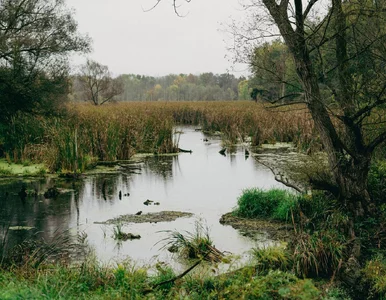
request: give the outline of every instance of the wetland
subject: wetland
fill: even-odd
[[[227,151],[225,156],[218,153],[224,147],[219,136],[207,135],[192,126],[184,126],[176,130],[180,147],[193,151],[172,155],[138,155],[129,160],[111,164],[104,163],[75,180],[50,176],[43,178],[7,178],[0,181],[1,208],[0,213],[3,228],[2,237],[7,234],[9,247],[17,244],[28,238],[44,237],[47,241],[60,231],[76,240],[80,233],[87,236],[87,242],[94,250],[98,259],[105,262],[111,262],[129,258],[144,264],[155,262],[159,260],[171,262],[171,254],[166,251],[161,251],[157,242],[165,238],[165,232],[169,230],[191,231],[196,220],[205,223],[217,248],[236,255],[246,256],[248,251],[257,244],[264,246],[273,244],[272,227],[262,226],[246,233],[227,225],[220,224],[221,216],[231,211],[236,206],[238,197],[246,187],[258,187],[264,189],[284,186],[274,180],[272,172],[258,161],[253,155],[245,156],[246,144],[241,144]],[[142,238],[118,243],[111,237],[116,224],[121,225],[124,230]],[[50,197],[46,191],[54,189],[58,192]],[[26,197],[19,196],[22,189],[26,191]],[[8,228],[17,230],[4,230]]]

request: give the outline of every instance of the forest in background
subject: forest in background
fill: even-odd
[[[249,89],[246,83],[246,78],[242,76],[237,78],[232,74],[227,73],[221,74],[215,74],[210,72],[197,75],[189,74],[171,74],[164,76],[157,77],[135,74],[124,74],[119,76],[114,80],[119,80],[124,88],[121,94],[114,97],[114,101],[157,101],[161,100],[172,101],[180,100],[185,101],[229,100],[246,100],[251,99]],[[84,90],[79,80],[79,76],[72,76],[72,88],[69,97],[71,101],[88,101],[87,97],[85,97]]]

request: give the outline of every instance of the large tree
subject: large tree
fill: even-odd
[[[1,0],[0,6],[0,122],[6,121],[19,111],[28,112],[47,112],[52,111],[53,105],[67,93],[68,56],[74,52],[84,52],[89,50],[89,37],[79,35],[76,22],[73,18],[72,12],[66,8],[63,0]]]
[[[276,37],[282,38],[293,60],[296,72],[302,87],[302,100],[308,108],[327,154],[331,173],[331,181],[313,182],[316,187],[327,189],[334,194],[342,206],[349,214],[350,221],[348,230],[353,240],[357,240],[353,224],[356,220],[377,214],[377,208],[368,191],[368,174],[372,156],[376,148],[386,141],[386,132],[381,124],[385,121],[384,106],[386,102],[386,51],[385,22],[386,10],[384,1],[355,0],[351,1],[335,0],[311,0],[307,2],[300,0],[250,0],[245,5],[246,13],[250,12],[251,18],[250,26],[244,31],[238,27],[235,34],[239,47],[237,53],[249,51],[251,47],[260,47],[263,42]],[[360,248],[358,243],[354,243],[353,254],[357,256]],[[329,96],[321,92],[321,84],[329,89]],[[174,8],[178,9],[178,1],[174,0]],[[373,119],[377,114],[378,120]]]

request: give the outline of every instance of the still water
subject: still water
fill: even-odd
[[[230,226],[224,226],[219,223],[220,216],[230,211],[236,206],[238,197],[244,188],[257,187],[265,189],[283,186],[274,180],[272,173],[265,167],[257,162],[254,157],[246,157],[243,146],[238,147],[234,153],[227,152],[225,157],[218,153],[221,148],[221,139],[211,136],[207,136],[191,127],[181,127],[179,135],[179,148],[192,150],[192,153],[182,153],[178,155],[145,157],[137,158],[130,163],[88,174],[81,180],[75,182],[56,178],[4,181],[0,181],[0,240],[6,233],[9,240],[9,246],[19,243],[27,238],[38,236],[47,239],[52,238],[58,230],[75,236],[80,233],[86,234],[88,244],[93,248],[98,259],[105,262],[113,262],[128,258],[135,260],[139,264],[151,264],[158,260],[170,261],[170,255],[167,250],[160,250],[162,243],[156,243],[167,236],[164,230],[193,231],[195,222],[199,220],[207,225],[216,248],[236,254],[243,255],[252,247],[256,246],[256,242],[242,235]],[[193,213],[192,217],[178,219],[172,222],[129,224],[123,225],[123,231],[141,235],[141,239],[117,243],[112,237],[113,225],[95,224],[124,214],[146,213],[171,210]],[[55,199],[45,199],[42,193],[53,185],[65,191]],[[23,184],[30,190],[36,190],[39,194],[29,196],[23,201],[18,194]],[[33,228],[29,230],[11,230],[7,233],[3,230],[9,226],[24,226]],[[265,245],[272,243],[263,231],[258,243]],[[147,206],[142,203],[149,199],[161,204]]]

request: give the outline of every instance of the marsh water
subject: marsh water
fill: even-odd
[[[219,221],[220,217],[234,208],[243,189],[253,187],[267,189],[281,186],[274,178],[271,172],[253,157],[245,156],[245,149],[241,146],[235,148],[233,153],[226,152],[225,156],[218,154],[222,147],[220,137],[207,136],[193,127],[178,128],[179,147],[185,149],[192,150],[192,153],[181,153],[177,155],[138,157],[132,161],[112,167],[100,167],[76,181],[55,178],[35,179],[17,179],[0,181],[0,239],[7,235],[9,246],[19,243],[27,238],[42,237],[48,240],[59,231],[75,237],[80,233],[87,237],[87,243],[93,248],[98,259],[107,262],[131,258],[139,264],[151,264],[158,260],[166,261],[170,260],[171,254],[158,242],[168,236],[166,230],[193,231],[197,219],[208,228],[215,245],[218,249],[238,255],[243,255],[256,244],[267,245],[272,242],[263,230],[257,241],[246,237],[232,227],[221,225]],[[122,225],[123,231],[141,235],[141,239],[118,242],[112,238],[114,225],[104,225],[99,223],[122,215],[138,213],[140,210],[142,214],[163,211],[177,211],[193,213],[192,217],[180,218],[171,222],[143,223],[131,223]],[[43,194],[51,186],[57,186],[62,193],[54,199],[46,199]],[[18,193],[23,186],[32,193],[24,199]],[[143,205],[147,199],[160,204]],[[13,230],[5,231],[10,225]]]

